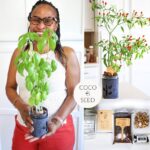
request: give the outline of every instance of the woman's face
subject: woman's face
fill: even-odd
[[[29,30],[32,32],[35,32],[39,34],[40,35],[42,35],[43,31],[47,28],[51,29],[55,31],[57,30],[58,25],[56,17],[57,17],[56,12],[52,7],[46,4],[42,4],[38,6],[37,6],[33,11],[31,15],[30,22]]]

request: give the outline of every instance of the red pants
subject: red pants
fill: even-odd
[[[67,117],[67,123],[65,124],[57,130],[55,134],[51,136],[47,137],[44,139],[40,139],[36,141],[29,143],[28,140],[25,140],[25,134],[28,133],[28,129],[25,127],[19,124],[19,123],[16,119],[16,124],[14,132],[14,134],[12,142],[12,150],[73,150],[74,142],[75,138],[74,133],[74,127],[72,117],[71,115]]]

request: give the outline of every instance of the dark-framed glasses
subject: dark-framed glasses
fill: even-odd
[[[42,21],[43,22],[45,26],[51,26],[55,21],[57,23],[58,22],[57,18],[53,17],[47,17],[43,18],[35,17],[30,17],[29,20],[31,23],[31,24],[35,25],[39,25]]]

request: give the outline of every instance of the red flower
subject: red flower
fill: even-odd
[[[128,44],[127,48],[129,52],[130,51],[132,47],[133,46],[129,46]]]
[[[130,36],[128,40],[131,41],[132,40],[132,36]]]

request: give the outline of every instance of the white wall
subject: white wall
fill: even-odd
[[[0,27],[0,145],[0,149],[5,150],[11,150],[11,141],[13,132],[14,124],[14,116],[17,112],[7,98],[5,92],[5,87],[7,75],[8,68],[11,56],[14,50],[17,46],[17,40],[19,36],[27,31],[28,25],[27,18],[28,14],[31,9],[31,6],[38,0],[16,0],[12,1],[8,0],[0,0],[0,16],[1,20]],[[84,46],[83,45],[83,8],[83,4],[82,0],[54,0],[53,2],[55,6],[59,9],[60,13],[62,44],[67,46],[71,46],[76,52],[80,62],[81,68],[83,68],[83,62],[82,62]],[[75,129],[81,134],[77,135],[78,139],[77,144],[75,147],[76,150],[82,150],[82,131],[79,129]],[[81,117],[82,119],[82,110],[78,109],[80,110],[75,113],[76,119],[76,127],[79,128],[79,126],[82,122]]]
[[[150,96],[150,91],[149,93],[150,87],[150,66],[149,68],[150,64],[150,53],[144,56],[144,59],[139,60],[135,62],[133,66],[131,68],[131,83],[140,89],[148,95]],[[149,9],[150,1],[145,0],[139,1],[141,0],[133,0],[129,3],[131,3],[131,9],[132,11],[135,10],[139,12],[143,11],[144,15],[149,18],[150,18],[150,13]],[[145,35],[145,39],[146,38],[149,45],[150,45],[150,37],[149,30],[150,32],[150,27],[148,27],[141,30],[137,29],[133,30],[133,32],[131,32],[135,34],[135,36],[142,35],[140,36]]]

